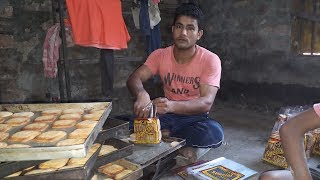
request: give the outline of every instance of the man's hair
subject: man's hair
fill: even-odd
[[[175,13],[173,24],[174,26],[175,24],[177,19],[181,16],[188,16],[193,18],[197,20],[198,26],[200,31],[202,29],[202,25],[203,13],[201,9],[196,5],[193,3],[183,3],[178,7],[176,8]]]

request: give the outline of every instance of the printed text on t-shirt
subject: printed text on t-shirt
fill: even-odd
[[[192,84],[192,86],[194,89],[198,89],[200,86],[200,77],[189,77],[183,76],[173,73],[167,73],[167,75],[163,77],[165,85],[171,86],[172,82],[174,81],[186,84]],[[176,93],[185,94],[189,92],[189,90],[185,89],[181,89],[177,88],[179,89],[172,89],[172,92]]]

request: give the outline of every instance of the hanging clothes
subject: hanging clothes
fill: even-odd
[[[83,46],[90,46],[103,49],[123,49],[127,48],[127,44],[130,39],[130,36],[126,27],[122,14],[121,0],[66,0],[69,16],[71,23],[74,39],[75,44]]]
[[[154,27],[154,26],[158,25],[160,22],[161,21],[160,12],[158,5],[158,4],[155,3],[151,0],[149,0],[149,10],[148,8],[149,13],[150,27],[152,30]]]
[[[59,23],[56,23],[56,24],[49,28],[46,35],[43,46],[43,54],[42,58],[44,69],[44,73],[45,77],[51,78],[55,78],[57,76],[58,66],[57,68],[57,63],[59,59],[59,49],[62,42],[62,41],[60,37],[60,30],[61,28]],[[66,39],[67,47],[70,47],[74,45],[72,35],[71,28],[69,22],[66,20],[64,20],[65,25]]]
[[[154,18],[159,20],[159,21],[156,25],[154,22],[153,30],[151,27],[149,9],[149,0],[141,0],[140,10],[139,19],[139,23],[141,32],[145,35],[146,39],[146,51],[148,55],[155,50],[161,47],[161,39],[160,28],[159,23],[161,19],[156,18]]]
[[[59,35],[60,30],[60,26],[59,22],[48,29],[47,32],[43,47],[43,55],[42,59],[44,68],[44,73],[45,77],[51,78],[55,78],[57,75],[58,70],[57,65],[58,59],[59,61],[59,48],[61,44],[61,39]]]

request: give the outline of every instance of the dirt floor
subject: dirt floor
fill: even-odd
[[[211,116],[223,125],[225,133],[225,143],[216,149],[212,149],[199,159],[204,160],[212,160],[220,157],[224,157],[233,160],[246,166],[260,173],[264,171],[278,168],[269,164],[265,163],[261,160],[267,141],[277,116],[277,112],[266,109],[251,109],[246,106],[238,105],[234,105],[218,103],[213,109]],[[168,175],[160,179],[182,179],[176,176]]]

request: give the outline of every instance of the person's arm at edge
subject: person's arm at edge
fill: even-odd
[[[134,113],[139,117],[143,117],[148,114],[147,113],[143,113],[142,110],[150,101],[150,96],[144,88],[143,86],[143,82],[144,82],[150,78],[151,78],[153,74],[152,73],[150,69],[145,65],[141,65],[140,67],[133,72],[130,76],[127,81],[127,86],[130,92],[133,96],[137,98],[137,100],[134,105]]]
[[[308,168],[307,161],[305,153],[303,141],[305,133],[316,128],[320,127],[320,119],[313,108],[312,108],[294,117],[285,123],[280,129],[280,135],[286,159],[288,163],[292,169],[294,173],[294,178],[298,180],[305,180],[312,179]]]
[[[174,113],[178,114],[189,115],[208,112],[211,108],[218,90],[218,87],[213,86],[209,85],[200,85],[200,97],[196,99],[185,101],[171,101],[165,98],[158,98],[154,101],[157,105],[157,107],[158,113],[162,114],[167,113]]]

